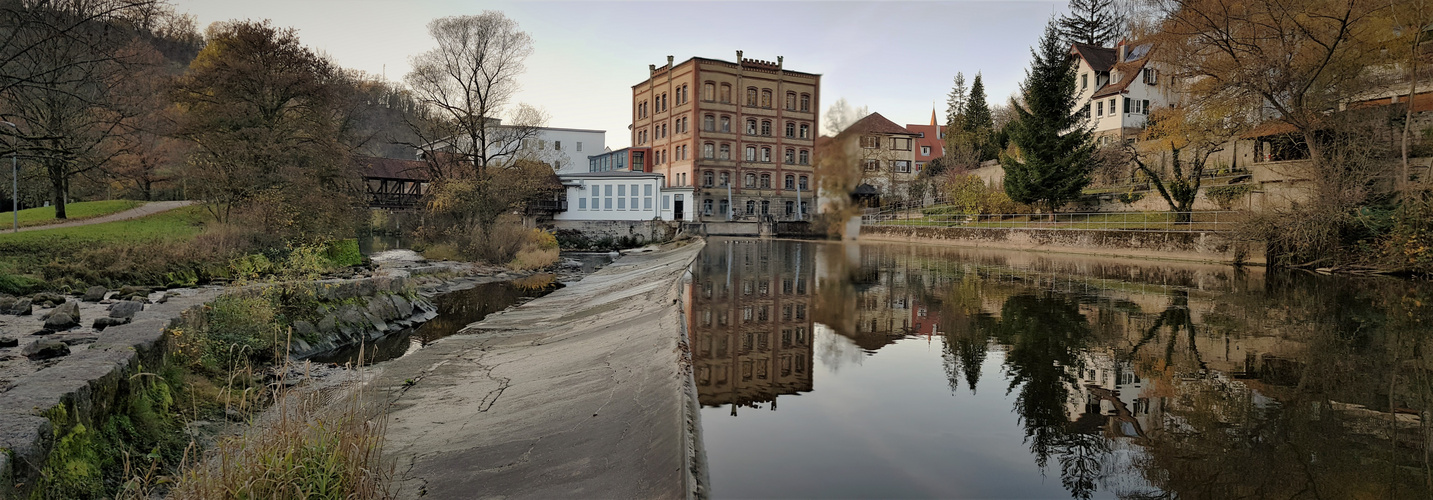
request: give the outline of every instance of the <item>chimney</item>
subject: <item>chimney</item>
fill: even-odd
[[[670,68],[672,65],[674,60],[674,56],[668,54],[667,59],[667,66]]]
[[[655,65],[653,64],[649,64],[649,75],[651,75],[655,74]]]
[[[1117,58],[1117,62],[1125,62],[1126,54],[1126,46],[1125,42],[1122,38],[1117,44],[1117,49],[1118,53]]]
[[[739,65],[742,63],[743,52],[742,50],[738,50],[737,49],[736,54],[737,61]]]

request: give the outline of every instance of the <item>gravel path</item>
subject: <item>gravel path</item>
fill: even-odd
[[[103,216],[80,220],[40,226],[20,227],[19,232],[55,229],[89,225],[132,219],[164,212],[193,204],[193,201],[163,201],[159,202],[149,202],[135,208]],[[10,220],[3,220],[0,224],[5,232],[10,232]]]

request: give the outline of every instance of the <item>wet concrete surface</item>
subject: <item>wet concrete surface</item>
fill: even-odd
[[[399,498],[683,498],[696,488],[690,458],[694,414],[687,410],[690,373],[682,340],[681,280],[703,245],[699,243],[623,257],[604,269],[554,293],[500,313],[410,355],[376,366],[375,387],[390,395],[385,455],[398,467]]]

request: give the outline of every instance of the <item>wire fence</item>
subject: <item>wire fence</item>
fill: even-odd
[[[948,207],[937,206],[911,209],[869,210],[862,216],[862,224],[868,226],[960,227],[973,228],[1039,230],[1076,230],[1174,232],[1225,232],[1233,230],[1242,213],[1232,211],[1156,212],[1082,212],[1043,214],[975,214],[955,213]]]

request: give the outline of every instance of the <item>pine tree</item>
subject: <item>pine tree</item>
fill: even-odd
[[[1068,51],[1060,40],[1060,33],[1052,21],[1040,40],[1038,50],[1032,50],[1034,61],[1021,88],[1025,98],[1025,104],[1014,106],[1018,118],[1009,125],[1010,140],[1020,149],[1018,157],[1002,155],[1001,162],[1005,172],[1004,188],[1012,200],[1033,205],[1052,212],[1067,202],[1079,197],[1083,188],[1090,182],[1090,158],[1094,148],[1091,133],[1084,125],[1084,119],[1077,109],[1075,68]]]
[[[993,147],[993,118],[987,103],[981,74],[977,73],[972,83],[964,110],[964,119],[963,128],[970,136],[979,155],[979,161],[994,159],[998,156],[998,150]]]
[[[951,91],[948,95],[948,107],[946,125],[948,130],[954,127],[958,127],[961,115],[963,115],[967,98],[967,89],[963,73],[958,72],[954,79],[954,85]]]
[[[1077,43],[1099,46],[1111,45],[1125,35],[1129,20],[1115,0],[1070,0],[1069,5],[1070,12],[1060,17],[1058,31],[1064,46],[1068,48],[1070,44]]]

